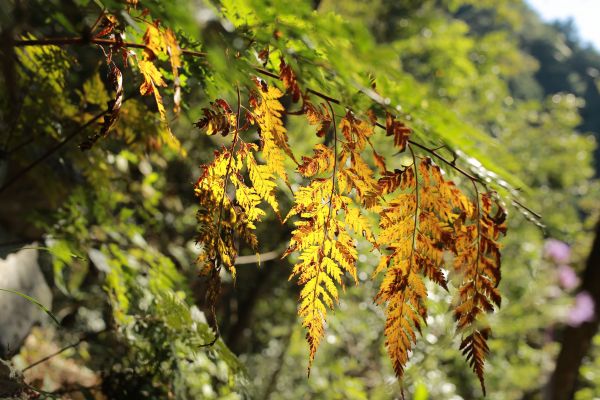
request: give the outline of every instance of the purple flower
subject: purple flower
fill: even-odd
[[[548,257],[558,264],[566,264],[569,262],[571,253],[570,248],[567,244],[561,241],[554,239],[548,239],[544,246],[544,253],[546,257]]]
[[[575,303],[569,312],[567,323],[571,326],[576,327],[580,325],[585,322],[589,322],[594,319],[595,311],[595,306],[594,301],[590,294],[584,291],[578,294],[575,298]]]
[[[574,270],[570,266],[566,265],[560,265],[558,268],[558,279],[561,286],[565,289],[570,290],[576,287],[579,283],[579,279]]]

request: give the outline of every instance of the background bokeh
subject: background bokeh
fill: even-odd
[[[311,1],[225,0],[215,5],[197,0],[146,1],[137,6],[175,30],[182,47],[207,52],[207,58],[186,57],[181,79],[184,109],[170,124],[188,156],[160,144],[161,126],[152,101],[135,95],[141,78],[130,70],[124,72],[126,100],[115,132],[88,152],[79,152],[77,139],[66,144],[0,194],[0,250],[4,257],[26,246],[33,247],[53,296],[49,307],[60,322],[58,328],[42,313],[20,349],[2,349],[16,371],[26,369],[31,363],[72,343],[77,345],[23,372],[30,391],[41,390],[66,398],[323,399],[398,399],[402,387],[408,399],[481,399],[479,383],[458,349],[449,295],[431,286],[428,324],[414,350],[402,385],[396,380],[384,347],[383,310],[372,302],[380,281],[370,279],[379,256],[365,243],[359,243],[359,286],[349,284],[330,320],[309,379],[305,376],[308,352],[302,327],[296,316],[299,288],[289,280],[291,261],[272,257],[261,264],[239,264],[237,281],[225,280],[217,314],[221,338],[213,347],[201,347],[214,336],[204,298],[207,283],[198,277],[194,183],[200,173],[199,165],[212,160],[213,150],[230,138],[209,137],[192,126],[209,102],[222,97],[235,104],[235,82],[245,82],[261,46],[279,36],[273,50],[288,55],[302,85],[316,87],[362,110],[370,103],[357,88],[374,87],[414,125],[416,138],[430,145],[451,144],[460,164],[473,169],[482,164],[490,181],[510,183],[512,191],[500,189],[509,209],[509,231],[503,243],[502,308],[489,318],[493,328],[486,374],[489,400],[553,398],[548,389],[567,327],[597,327],[600,308],[593,293],[581,289],[600,211],[598,176],[600,169],[600,52],[580,37],[575,21],[545,21],[523,0],[409,0],[401,1],[315,0]],[[112,93],[102,52],[93,46],[10,48],[8,38],[75,37],[93,25],[103,7],[115,12],[125,28],[127,40],[141,42],[145,25],[125,12],[126,2],[111,0],[11,0],[0,2],[2,49],[0,187],[104,108]],[[574,397],[579,400],[600,399],[600,335],[595,336],[581,366]],[[283,253],[292,228],[270,215],[258,229],[261,253]],[[293,150],[299,155],[308,155],[319,140],[305,122],[290,117],[285,120]],[[542,215],[541,227],[525,209],[510,203],[515,193],[526,206]],[[282,189],[282,210],[290,209],[292,196]],[[3,314],[3,324],[17,324],[20,316]],[[294,188],[303,183],[301,176],[289,176]],[[172,106],[169,88],[164,91],[165,104]],[[464,183],[449,170],[449,176],[459,184]],[[94,134],[93,125],[79,136]],[[402,155],[392,159],[401,165]]]

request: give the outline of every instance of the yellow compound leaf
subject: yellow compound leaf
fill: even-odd
[[[161,73],[151,61],[144,60],[140,60],[138,64],[140,71],[144,77],[144,81],[140,87],[140,93],[143,95],[153,94],[159,114],[161,122],[161,128],[160,132],[161,140],[171,148],[177,151],[184,152],[178,139],[173,134],[169,126],[166,110],[163,103],[162,97],[159,92],[157,87],[162,86],[166,86]]]
[[[490,331],[482,317],[500,304],[501,298],[497,288],[500,278],[500,254],[498,240],[500,234],[506,233],[505,212],[489,193],[482,195],[475,205],[450,181],[446,180],[442,172],[428,157],[417,163],[414,157],[414,164],[404,169],[385,173],[377,184],[383,194],[397,193],[381,212],[379,242],[381,248],[387,249],[390,253],[383,256],[377,271],[387,271],[376,298],[379,303],[386,303],[386,346],[398,378],[402,376],[410,352],[416,341],[416,331],[420,331],[426,313],[425,300],[427,293],[423,280],[425,276],[447,290],[446,263],[449,254],[454,254],[453,267],[462,277],[454,312],[459,333],[463,334],[461,349],[485,390],[483,374],[485,359],[489,350],[486,342]]]
[[[251,96],[250,103],[253,108],[253,122],[257,123],[261,137],[263,155],[269,170],[277,175],[288,184],[288,179],[284,163],[286,154],[294,161],[296,160],[288,143],[287,133],[281,118],[284,108],[279,100],[284,94],[274,86],[268,86],[263,82],[256,80],[258,98]]]
[[[295,204],[288,216],[300,214],[301,219],[295,223],[296,228],[292,233],[292,238],[284,257],[295,251],[301,251],[299,262],[294,266],[290,279],[296,277],[299,285],[302,287],[298,312],[306,329],[306,336],[310,352],[308,370],[309,374],[318,347],[324,334],[324,328],[327,315],[326,307],[333,308],[338,299],[338,284],[343,287],[342,278],[343,273],[348,273],[357,283],[356,262],[358,257],[354,241],[345,230],[345,224],[338,221],[337,217],[345,203],[344,199],[335,193],[332,179],[314,179],[310,184],[295,193]]]
[[[386,303],[386,322],[384,330],[386,338],[386,347],[395,372],[398,378],[402,378],[409,354],[417,340],[416,331],[420,332],[426,317],[425,301],[427,294],[424,283],[418,274],[414,272],[411,260],[397,260],[388,268],[376,299],[378,304]]]
[[[334,154],[332,149],[322,144],[316,144],[313,150],[314,153],[314,157],[302,157],[302,164],[298,166],[298,171],[307,178],[322,173],[331,171],[335,162]]]
[[[156,91],[156,86],[163,87],[167,86],[163,79],[163,77],[156,67],[153,62],[146,60],[140,60],[138,63],[139,68],[144,78],[144,81],[140,87],[140,93],[145,96],[150,94]]]
[[[149,60],[153,60],[160,54],[164,52],[165,46],[163,36],[160,31],[158,27],[158,20],[153,23],[148,25],[143,37],[143,40],[146,47],[144,50],[144,58]]]
[[[348,111],[345,117],[340,121],[340,128],[347,142],[353,149],[353,151],[359,152],[364,149],[368,139],[374,133],[372,125],[369,122],[358,119],[349,111]]]
[[[247,163],[249,176],[253,186],[257,193],[264,201],[270,205],[278,217],[281,218],[279,214],[279,206],[275,195],[276,187],[275,177],[271,170],[265,165],[259,165],[256,161],[252,152],[249,152],[247,158]]]

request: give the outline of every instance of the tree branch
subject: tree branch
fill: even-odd
[[[113,39],[92,38],[74,37],[65,37],[61,38],[54,38],[32,39],[14,40],[13,44],[15,47],[38,46],[46,46],[53,45],[57,46],[66,45],[86,45],[90,44],[122,46],[122,47],[146,49],[147,47],[145,44],[120,41]],[[203,52],[194,51],[192,50],[182,49],[182,54],[198,57],[205,57],[207,54]]]
[[[124,42],[112,39],[108,39],[92,38],[88,39],[79,37],[71,38],[52,38],[25,40],[14,40],[13,45],[17,47],[31,46],[58,45],[83,45],[87,44],[112,45],[135,48],[148,48],[145,44],[129,42]],[[470,180],[486,186],[485,182],[481,178],[474,175],[459,167],[455,164],[455,160],[450,161],[438,153],[436,149],[432,149],[410,139],[409,143],[432,155],[456,171]],[[307,87],[306,91],[328,102],[343,106],[340,100],[314,89]],[[263,68],[258,67],[254,67],[255,71],[260,74],[274,79],[281,80],[280,76]],[[182,49],[182,54],[198,57],[206,57],[208,53]],[[540,218],[539,214],[525,207],[519,202],[513,199],[516,204],[529,212],[536,218]],[[376,121],[375,125],[385,130],[385,126]],[[0,188],[1,193],[4,188]]]
[[[44,161],[87,128],[98,120],[110,110],[104,110],[92,118],[82,125],[78,127],[70,134],[60,142],[49,149],[41,156],[25,167],[8,180],[0,189],[0,193],[3,192],[15,183],[22,177],[28,173],[38,165]]]

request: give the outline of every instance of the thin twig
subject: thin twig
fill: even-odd
[[[61,38],[28,39],[16,40],[13,42],[15,47],[36,46],[45,46],[54,45],[58,46],[63,45],[85,45],[89,44],[106,45],[112,45],[133,48],[147,49],[147,45],[140,43],[128,42],[124,42],[113,39],[92,38],[74,37],[65,37]],[[198,57],[206,57],[206,53],[186,49],[182,49],[182,54]]]
[[[87,38],[76,37],[74,38],[54,38],[18,40],[13,41],[14,46],[21,47],[25,46],[62,45],[76,44],[83,45],[87,44],[114,45],[135,48],[148,48],[145,44],[118,41],[113,39]],[[409,139],[409,143],[434,156],[447,165],[473,182],[481,183],[485,186],[485,182],[481,178],[474,175],[459,167],[455,163],[456,159],[451,161],[436,152],[444,146],[432,149],[413,140]],[[330,103],[339,105],[343,105],[340,100],[314,89],[310,88],[306,89],[308,93],[311,93]],[[270,77],[274,79],[281,80],[280,76],[263,68],[258,67],[254,67],[255,71],[262,75]],[[188,55],[198,57],[206,57],[208,53],[182,49],[182,53]],[[537,218],[541,220],[541,215],[529,209],[514,199],[515,203],[528,211]],[[375,125],[383,129],[387,128],[377,121]],[[5,189],[1,187],[0,192]]]
[[[542,219],[542,215],[532,210],[526,206],[524,205],[519,201],[513,198],[512,200],[513,204],[519,207],[528,212],[534,216],[538,219]]]
[[[257,264],[260,262],[264,262],[276,259],[278,259],[284,251],[285,250],[268,251],[270,252],[263,253],[256,255],[238,256],[235,261],[235,265],[253,264]]]
[[[110,110],[104,110],[85,123],[76,128],[73,132],[60,142],[53,146],[37,159],[18,172],[3,185],[0,189],[0,193],[4,192],[8,188],[38,165],[44,161],[83,131],[98,120]]]
[[[413,145],[431,154],[443,162],[472,181],[478,182],[483,184],[481,178],[475,176],[469,173],[463,169],[457,166],[451,161],[450,161],[438,153],[434,150],[430,149],[423,145],[419,143],[409,139],[408,142]],[[377,125],[383,127],[378,122]]]
[[[78,45],[92,44],[107,45],[120,45],[124,47],[139,48],[148,48],[145,44],[126,42],[122,42],[112,39],[105,39],[93,38],[89,39],[78,37],[73,38],[52,38],[25,40],[15,40],[14,45],[18,47],[28,46],[59,45],[69,45],[73,44]],[[469,179],[482,183],[481,179],[474,176],[445,158],[435,151],[438,149],[430,149],[425,146],[411,140],[409,140],[410,143],[431,154]],[[307,92],[311,93],[319,97],[328,102],[339,105],[343,105],[340,100],[330,96],[312,88],[306,88]],[[254,70],[260,74],[274,79],[281,80],[280,76],[263,68],[255,67]],[[182,49],[183,54],[199,57],[206,57],[208,53]],[[376,126],[386,130],[386,127],[377,121]]]
[[[436,152],[440,148],[431,149],[419,143],[409,139],[409,143],[431,154],[455,170],[469,179],[476,182],[483,183],[481,179],[469,173],[460,167],[456,166],[454,162],[450,161],[438,153]],[[337,104],[338,105],[342,105],[340,100],[318,91],[311,88],[307,88],[307,92],[311,93],[319,97],[328,102]],[[280,80],[279,76],[265,69],[256,67],[255,69],[259,74]],[[385,130],[387,128],[382,124],[376,121],[375,125]],[[445,147],[443,146],[439,148]]]
[[[109,330],[106,328],[100,331],[88,333],[81,336],[79,340],[64,347],[53,353],[34,362],[23,369],[22,372],[24,372],[32,368],[53,358],[71,348],[77,347],[81,343],[101,334]]]

